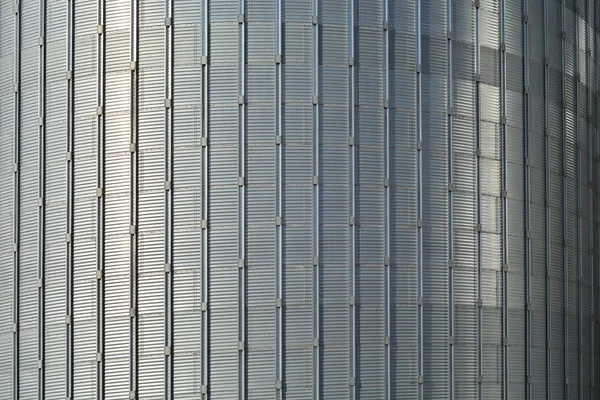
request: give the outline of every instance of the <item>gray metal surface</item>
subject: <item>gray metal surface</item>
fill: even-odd
[[[600,399],[600,296],[598,86],[598,0],[19,0],[0,0],[0,245],[0,399],[216,399]]]

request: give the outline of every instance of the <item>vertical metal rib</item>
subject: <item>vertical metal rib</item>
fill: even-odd
[[[44,360],[45,348],[45,305],[44,301],[45,297],[44,283],[45,273],[45,211],[44,207],[45,187],[45,128],[46,66],[45,51],[46,0],[40,0],[39,4],[38,81],[38,200],[37,275],[38,282],[37,297],[37,355],[38,365],[37,388],[37,400],[45,400],[45,364]]]
[[[208,219],[209,203],[209,165],[208,161],[209,153],[209,93],[209,0],[203,0],[203,29],[201,33],[202,53],[202,93],[203,96],[202,113],[203,134],[202,139],[202,211],[202,289],[202,302],[201,307],[202,311],[202,327],[201,386],[202,399],[208,399],[209,387],[209,348],[210,350],[209,339],[210,335],[209,328],[209,259],[208,255],[209,251]]]
[[[348,82],[349,88],[349,119],[348,176],[349,193],[348,200],[348,215],[350,219],[355,218],[356,213],[355,206],[355,189],[356,181],[355,148],[356,143],[355,120],[355,94],[354,60],[355,52],[354,33],[355,25],[354,0],[348,0],[348,32],[349,78]],[[351,383],[349,388],[350,392],[350,399],[356,399],[356,347],[357,335],[356,330],[357,326],[356,319],[356,241],[356,223],[350,223],[348,235],[349,239],[348,253],[349,298],[349,375]]]
[[[13,3],[14,9],[14,65],[13,69],[14,77],[14,90],[13,159],[13,273],[13,360],[12,365],[13,371],[13,400],[17,400],[20,398],[19,389],[19,383],[20,379],[19,374],[20,365],[19,348],[19,324],[20,320],[19,311],[20,284],[19,263],[19,240],[20,234],[19,230],[20,222],[20,153],[20,49],[20,3],[18,0]]]
[[[130,268],[129,273],[130,277],[129,288],[130,323],[129,354],[130,369],[129,374],[130,398],[137,399],[138,393],[138,317],[137,313],[138,295],[138,240],[137,235],[138,199],[138,153],[137,149],[138,137],[138,68],[136,67],[138,59],[138,0],[131,0],[130,17],[130,130],[130,207],[129,211],[130,227]]]
[[[568,325],[568,252],[567,244],[568,232],[567,226],[568,222],[567,209],[567,155],[566,144],[567,142],[566,131],[566,36],[565,15],[566,11],[565,0],[561,0],[561,34],[562,38],[561,47],[561,84],[562,88],[561,92],[562,136],[562,178],[563,226],[563,329],[563,345],[564,347],[563,352],[564,382],[565,400],[569,398],[568,390],[569,380],[569,375],[568,362],[569,358],[568,339],[569,334]]]
[[[164,293],[165,297],[164,314],[164,319],[165,330],[164,335],[165,357],[164,363],[165,400],[173,399],[174,393],[173,386],[174,382],[173,375],[174,368],[173,361],[174,357],[173,320],[173,251],[173,146],[173,115],[174,111],[173,84],[174,29],[173,24],[173,0],[166,0],[165,6],[165,97],[170,107],[165,107],[164,124],[165,133],[164,144],[164,178],[165,182],[164,205],[164,233],[165,237],[164,248]]]
[[[238,374],[238,398],[242,400],[246,399],[246,353],[247,349],[246,336],[246,295],[245,291],[246,283],[246,269],[244,264],[246,263],[245,220],[246,209],[245,204],[246,192],[245,188],[247,183],[245,173],[246,167],[245,163],[246,151],[246,128],[245,124],[246,114],[246,76],[246,14],[245,5],[246,0],[239,0],[239,32],[240,38],[238,75],[239,95],[240,97],[238,115],[238,175],[239,179],[238,204],[238,255],[240,266],[239,270],[238,293],[238,339],[239,343]]]
[[[530,215],[531,193],[531,172],[529,148],[529,50],[528,21],[528,0],[523,0],[523,16],[522,20],[523,40],[523,82],[524,86],[523,101],[523,120],[524,144],[525,186],[524,190],[525,208],[525,286],[526,308],[525,356],[526,370],[526,398],[531,400],[532,396],[531,342],[532,325],[531,294],[531,268],[532,262],[531,247],[531,219]]]
[[[313,400],[319,400],[320,398],[320,325],[320,290],[319,292],[320,262],[319,258],[320,250],[320,242],[319,238],[320,224],[320,149],[319,86],[319,64],[320,60],[319,29],[319,0],[312,0],[313,8],[312,23],[313,21],[313,69],[312,73],[313,79],[313,136],[312,140],[313,148],[313,193],[312,204],[313,270],[312,281],[313,297],[312,301],[313,311],[313,371],[312,378]]]
[[[282,68],[283,40],[282,0],[276,0],[275,27],[275,51],[276,55],[275,76],[275,100],[276,98],[275,110],[276,176],[276,187],[275,191],[276,199],[276,214],[282,222],[276,225],[276,274],[275,278],[276,284],[276,334],[275,338],[276,342],[276,388],[277,392],[276,399],[282,400],[284,396],[283,384],[284,380],[283,376],[284,372],[283,339],[283,281],[282,277],[283,259],[283,221],[284,217],[283,206],[283,106]]]
[[[576,183],[576,200],[577,204],[576,225],[577,275],[577,288],[578,350],[577,354],[578,366],[578,394],[580,398],[583,397],[583,338],[582,334],[583,322],[582,315],[583,307],[582,303],[583,271],[582,267],[583,263],[582,253],[583,245],[582,237],[583,233],[582,221],[581,186],[581,154],[582,138],[580,138],[579,120],[580,106],[580,65],[579,52],[580,46],[579,13],[578,0],[575,6],[574,18],[575,36],[574,62],[575,74],[574,84],[575,88],[575,106],[574,119],[575,129]]]
[[[390,292],[389,288],[390,282],[390,171],[390,114],[389,109],[392,105],[390,90],[391,41],[391,34],[389,29],[384,30],[384,55],[383,59],[384,65],[384,126],[383,149],[384,153],[383,157],[384,165],[384,186],[383,190],[384,196],[384,300],[384,344],[385,348],[384,363],[384,400],[389,400],[391,397],[391,361],[390,328]],[[354,15],[352,21],[352,64],[351,72],[353,81],[352,86],[352,129],[354,133],[354,105],[355,101],[354,96],[354,78],[355,74],[354,49]],[[384,22],[390,24],[390,0],[384,0]],[[352,190],[354,194],[354,181]],[[356,157],[353,156],[353,164]],[[352,5],[354,9],[354,0]]]
[[[544,109],[544,156],[545,196],[545,242],[546,272],[546,282],[545,286],[546,296],[546,394],[548,399],[552,398],[552,361],[550,344],[552,339],[551,330],[552,315],[551,302],[551,269],[552,262],[550,252],[551,235],[550,228],[550,164],[549,160],[550,154],[549,131],[549,63],[548,34],[548,0],[543,0],[543,37],[544,91],[543,95]]]
[[[105,245],[104,234],[104,223],[105,201],[104,193],[105,183],[105,127],[104,112],[97,112],[97,169],[96,173],[97,185],[97,198],[96,237],[96,319],[97,334],[96,332],[97,372],[96,400],[104,400],[104,355],[105,351],[104,344],[104,250]],[[105,37],[104,33],[105,19],[105,0],[98,0],[97,21],[97,104],[98,110],[105,110]]]
[[[476,180],[477,223],[480,227],[482,222],[481,201],[481,102],[480,63],[480,36],[479,38],[480,15],[479,2],[476,2],[475,7],[475,85],[476,89],[475,94],[475,110],[476,148],[477,153]],[[477,398],[482,400],[483,370],[483,316],[482,283],[482,254],[481,250],[482,240],[482,235],[481,230],[477,230],[477,249],[476,253],[477,261],[477,350],[478,357],[477,364]]]
[[[423,278],[423,234],[422,223],[423,219],[422,204],[422,188],[423,184],[422,159],[422,105],[421,86],[422,82],[421,65],[421,0],[416,0],[416,113],[417,169],[417,266],[417,371],[417,387],[418,399],[423,399],[423,302],[422,282]]]
[[[593,206],[594,202],[593,171],[593,159],[595,159],[595,137],[592,122],[592,110],[591,112],[592,98],[591,77],[592,71],[591,56],[593,35],[591,37],[589,24],[593,21],[593,10],[591,10],[589,1],[586,1],[586,53],[586,108],[587,142],[588,164],[587,169],[588,173],[587,184],[588,199],[587,203],[588,215],[588,266],[589,272],[587,285],[589,289],[588,296],[588,312],[587,316],[589,325],[589,339],[590,348],[588,349],[590,362],[588,366],[589,382],[590,391],[589,396],[590,399],[594,398],[593,392],[594,382],[594,336],[593,332],[594,322],[593,313],[594,307],[593,300],[594,292],[593,270],[594,264],[594,219],[595,211]],[[583,372],[583,359],[581,362]],[[585,396],[582,392],[581,397]]]
[[[449,355],[449,396],[450,400],[454,400],[454,376],[455,374],[454,367],[455,346],[454,329],[454,249],[453,192],[449,189],[448,194],[448,261],[449,265],[448,272],[448,317]],[[453,45],[452,40],[452,0],[446,0],[446,7],[447,48],[447,88],[448,92],[447,99],[447,107],[452,111],[454,107],[453,101],[452,56]],[[453,116],[451,112],[447,112],[447,173],[448,174],[447,181],[450,187],[453,183]]]
[[[73,389],[74,385],[73,378],[73,268],[73,229],[74,225],[73,221],[74,201],[74,136],[74,32],[74,0],[67,0],[67,7],[67,81],[66,116],[66,204],[67,209],[66,212],[66,288],[66,399],[71,400],[73,397]]]
[[[505,0],[500,0],[500,50],[501,54],[500,79],[500,107],[501,153],[501,172],[502,230],[502,321],[502,353],[503,357],[502,366],[502,376],[503,398],[508,400],[508,392],[509,388],[508,379],[508,275],[508,232],[507,181],[506,176],[507,162],[506,139],[507,141],[506,128],[506,54],[505,29]]]

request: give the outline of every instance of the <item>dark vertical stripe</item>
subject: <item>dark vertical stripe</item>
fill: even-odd
[[[209,153],[209,108],[208,104],[209,96],[209,38],[209,0],[203,0],[203,29],[201,34],[202,52],[202,80],[203,90],[202,119],[203,129],[202,143],[203,147],[202,152],[202,181],[203,185],[202,192],[202,220],[201,224],[202,230],[202,301],[201,308],[203,312],[202,323],[202,341],[201,392],[203,400],[208,398],[209,388],[209,362],[210,358],[209,351],[209,341],[210,335],[208,306],[209,308],[209,259],[208,255],[209,247],[208,225],[209,205],[209,165],[208,161]]]
[[[588,174],[586,183],[588,195],[587,207],[588,215],[588,222],[587,226],[588,232],[588,280],[585,284],[588,288],[588,309],[586,319],[589,325],[588,338],[589,347],[582,355],[589,354],[589,364],[584,366],[584,361],[582,356],[581,365],[582,372],[586,368],[588,378],[589,394],[591,400],[593,397],[594,348],[593,337],[593,296],[595,292],[593,286],[593,270],[594,256],[593,252],[594,242],[594,236],[593,221],[594,217],[593,170],[592,160],[595,156],[594,152],[595,148],[595,138],[591,110],[592,98],[591,77],[592,71],[591,62],[592,38],[588,24],[592,21],[593,11],[590,6],[590,2],[586,0],[586,40],[585,47],[586,61],[586,121],[587,127],[586,131],[587,135]]]
[[[238,200],[238,258],[239,268],[238,295],[238,342],[239,356],[238,361],[239,365],[238,376],[238,399],[245,400],[247,395],[246,382],[247,353],[246,332],[246,279],[247,275],[245,266],[246,262],[246,224],[245,220],[246,214],[246,186],[247,182],[246,173],[246,102],[246,36],[247,32],[246,19],[246,0],[239,0],[239,48],[238,83],[239,87],[238,134],[238,177],[239,181]]]
[[[104,400],[104,351],[104,333],[105,329],[104,320],[104,249],[105,245],[104,234],[104,223],[105,201],[104,193],[105,187],[105,121],[104,117],[105,99],[105,36],[104,32],[105,20],[105,0],[98,0],[97,21],[97,115],[97,169],[96,173],[97,185],[97,191],[96,243],[96,325],[97,329],[96,344],[97,379],[96,392],[96,400]]]
[[[480,9],[478,0],[475,5],[475,86],[476,84],[475,98],[476,150],[477,154],[476,177],[477,224],[481,226],[482,220],[481,203],[482,199],[481,190],[482,181],[481,176],[481,95],[480,42],[479,30],[480,26]],[[476,252],[477,262],[477,347],[478,355],[477,360],[477,398],[482,400],[483,392],[483,310],[482,285],[482,233],[479,229],[477,233],[477,250]]]
[[[173,178],[173,128],[174,100],[173,83],[174,53],[173,0],[167,0],[165,4],[165,99],[171,103],[169,107],[165,108],[164,125],[165,132],[164,155],[165,192],[164,197],[164,241],[164,294],[165,298],[164,313],[164,344],[165,348],[164,355],[164,365],[165,399],[172,399],[174,395],[173,384],[174,360],[173,315],[173,275],[174,271],[173,260]]]
[[[45,210],[44,206],[45,190],[45,127],[46,67],[45,26],[46,0],[40,0],[39,7],[39,23],[38,78],[38,223],[37,276],[38,280],[37,309],[37,357],[38,361],[37,400],[45,400],[45,364],[44,360],[45,348],[45,305],[44,301],[45,295],[44,285],[45,271]]]
[[[454,196],[452,190],[448,190],[448,254],[449,266],[451,266],[448,271],[448,315],[449,355],[449,394],[450,400],[454,400],[455,392],[455,340],[454,325],[455,321],[454,308],[454,271],[453,266],[454,258],[454,220],[453,222]],[[454,110],[453,81],[452,58],[453,43],[452,40],[452,0],[447,0],[446,5],[447,49],[447,89],[448,93],[447,98],[447,103],[450,110]],[[448,162],[447,169],[447,181],[450,186],[453,184],[453,151],[453,113],[447,112],[447,158]]]
[[[349,99],[348,104],[349,129],[348,138],[348,210],[349,226],[348,236],[349,240],[348,253],[348,267],[349,317],[349,368],[348,375],[350,379],[350,387],[349,387],[351,399],[357,399],[357,394],[356,387],[357,371],[356,367],[357,361],[356,345],[357,337],[356,286],[356,225],[353,221],[356,215],[356,211],[355,202],[356,198],[355,191],[356,181],[355,146],[356,142],[355,119],[355,74],[354,65],[355,39],[354,35],[355,23],[355,7],[354,0],[349,0],[347,5],[348,9],[348,27],[347,31],[348,37],[348,54],[349,60],[348,65],[349,69],[348,86]]]
[[[523,100],[523,121],[524,143],[525,186],[524,190],[525,208],[525,279],[526,313],[525,363],[526,399],[532,399],[531,342],[532,325],[531,296],[531,222],[530,218],[531,190],[531,172],[529,148],[529,69],[528,0],[523,0],[523,16],[522,20],[523,38],[523,83],[524,87]]]
[[[20,320],[19,311],[20,281],[19,267],[20,259],[19,255],[20,221],[20,173],[19,169],[20,165],[20,1],[13,2],[14,10],[14,65],[13,69],[14,77],[14,91],[13,158],[13,267],[13,361],[12,365],[13,371],[13,400],[17,400],[20,398],[19,389],[19,371],[20,367],[19,344],[19,326]]]
[[[276,157],[275,161],[276,165],[275,171],[276,177],[275,191],[276,197],[276,214],[279,221],[276,227],[276,270],[275,275],[276,319],[276,350],[276,388],[277,392],[276,399],[281,400],[285,397],[283,388],[284,376],[283,329],[284,331],[283,310],[283,281],[282,277],[283,273],[283,224],[284,226],[283,194],[283,124],[282,120],[283,116],[283,89],[282,74],[283,37],[282,0],[276,0],[275,25],[275,35],[276,39],[275,46],[275,82],[276,80],[275,89],[275,129]]]
[[[320,262],[319,258],[320,250],[320,175],[320,143],[319,83],[320,42],[319,39],[320,32],[319,27],[319,0],[312,0],[313,4],[313,13],[312,17],[313,29],[313,55],[313,69],[312,73],[313,81],[313,140],[313,187],[312,210],[313,258],[313,268],[312,281],[313,297],[312,301],[313,313],[313,374],[312,378],[313,400],[319,400],[320,398],[320,324],[320,287],[319,283],[320,275]]]
[[[583,371],[582,354],[583,346],[582,327],[583,323],[582,314],[583,310],[582,303],[582,279],[583,275],[582,268],[583,263],[582,256],[583,245],[582,234],[583,236],[581,199],[582,195],[581,181],[582,139],[580,136],[579,121],[580,107],[580,83],[581,85],[579,52],[580,46],[579,13],[578,0],[576,0],[574,15],[575,38],[574,49],[575,78],[573,83],[575,88],[575,113],[574,117],[575,131],[576,183],[576,226],[577,276],[576,280],[577,288],[577,317],[578,331],[577,335],[578,349],[576,356],[577,360],[578,389],[577,392],[580,399],[583,395]]]
[[[74,126],[74,26],[75,22],[74,11],[74,0],[68,0],[67,5],[67,58],[66,62],[67,68],[66,131],[66,231],[66,399],[73,399],[73,389],[74,385],[73,378],[73,268],[73,229],[74,225],[73,221],[74,203]]]
[[[417,219],[416,223],[417,235],[417,361],[417,371],[418,399],[423,399],[423,381],[424,377],[423,356],[423,247],[423,236],[422,223],[423,219],[422,188],[423,184],[422,137],[422,96],[421,92],[422,84],[421,61],[421,0],[416,0],[416,97],[416,121],[417,163],[416,167],[417,173]]]
[[[389,286],[390,278],[390,173],[390,113],[389,108],[393,105],[391,104],[390,83],[390,74],[391,56],[393,49],[391,42],[392,35],[389,25],[384,33],[384,55],[383,59],[384,65],[384,94],[383,98],[384,104],[383,160],[384,164],[383,172],[384,184],[383,195],[384,213],[383,217],[384,257],[384,279],[383,283],[384,299],[384,344],[385,348],[384,363],[384,399],[389,400],[391,397],[391,366],[390,333],[390,290]],[[384,0],[384,5],[383,9],[384,15],[384,24],[391,24],[390,17],[390,0]],[[351,73],[353,78],[355,73],[354,60],[354,36],[353,35],[352,45],[352,66]],[[352,100],[350,106],[354,111],[354,82],[352,85]],[[352,23],[352,36],[354,33],[354,23]],[[353,119],[353,131],[354,129],[354,117]],[[350,189],[354,192],[354,186]]]
[[[138,310],[138,241],[137,228],[138,206],[138,112],[138,70],[137,66],[138,58],[138,0],[131,0],[130,11],[130,204],[129,215],[130,225],[129,229],[130,243],[129,297],[130,315],[129,362],[130,366],[129,377],[130,398],[138,399]]]

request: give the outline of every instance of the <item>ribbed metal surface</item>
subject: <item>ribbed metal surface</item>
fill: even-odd
[[[600,399],[600,310],[598,83],[599,3],[595,0],[218,0],[0,0],[0,226],[0,398],[5,399],[522,399]]]

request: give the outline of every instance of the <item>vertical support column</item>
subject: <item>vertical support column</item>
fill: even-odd
[[[44,400],[45,396],[45,362],[44,358],[45,352],[45,289],[44,285],[45,273],[45,180],[45,128],[46,66],[45,30],[46,26],[46,0],[40,0],[39,7],[38,68],[38,221],[37,226],[38,230],[37,245],[37,277],[38,281],[37,300],[37,354],[38,366],[37,389],[37,400]]]
[[[552,326],[551,289],[551,271],[552,262],[550,252],[551,248],[550,215],[550,164],[549,160],[550,154],[549,131],[549,81],[550,77],[549,70],[548,26],[549,21],[548,14],[548,0],[543,0],[543,32],[544,84],[544,130],[545,196],[545,244],[546,266],[546,283],[545,285],[546,297],[546,390],[547,398],[552,399],[552,357],[550,344],[552,340],[552,336],[551,332]]]
[[[566,24],[565,17],[566,9],[565,0],[561,0],[561,75],[562,97],[561,101],[562,125],[562,177],[563,225],[563,310],[564,354],[563,358],[564,372],[564,380],[565,400],[569,399],[568,387],[569,385],[569,368],[568,364],[569,356],[569,350],[568,345],[569,341],[568,316],[568,253],[567,240],[568,236],[567,195],[567,151],[566,146],[567,142],[566,125],[566,65]]]
[[[246,283],[246,276],[245,265],[246,261],[245,224],[245,217],[246,209],[245,204],[246,192],[245,187],[246,183],[245,170],[246,144],[245,146],[246,132],[245,122],[246,116],[245,96],[246,92],[246,47],[245,0],[239,0],[239,13],[238,17],[239,27],[239,47],[238,52],[239,56],[238,65],[239,86],[238,99],[239,108],[238,113],[238,188],[238,260],[239,264],[238,295],[238,340],[239,344],[238,371],[238,398],[242,400],[246,399],[246,295],[245,291]]]
[[[138,54],[138,0],[131,0],[130,17],[130,134],[130,208],[129,212],[130,220],[130,226],[129,230],[130,238],[129,304],[130,310],[129,314],[130,318],[129,358],[130,368],[129,373],[130,399],[137,399],[138,393],[138,317],[137,313],[138,297],[138,241],[137,228],[138,206],[138,151],[137,147],[138,139],[138,70],[137,66]]]
[[[480,227],[482,222],[481,201],[481,187],[482,183],[481,174],[481,87],[480,76],[481,72],[480,65],[480,37],[479,33],[480,23],[480,2],[476,0],[475,5],[475,84],[476,88],[475,95],[475,101],[476,111],[475,115],[476,133],[476,150],[477,154],[476,173],[476,178],[477,223]],[[483,313],[482,282],[482,254],[481,250],[482,238],[482,234],[481,230],[477,230],[477,250],[476,254],[477,260],[477,349],[478,356],[477,375],[477,398],[482,400],[483,392],[482,388],[483,380]]]
[[[384,64],[384,94],[383,98],[384,104],[384,136],[383,140],[384,182],[384,186],[383,190],[384,196],[384,287],[384,344],[385,348],[384,363],[384,400],[389,400],[391,397],[391,360],[390,329],[391,318],[390,305],[390,186],[390,113],[389,109],[392,101],[390,93],[390,74],[391,54],[392,49],[391,42],[391,34],[389,28],[384,30],[384,56],[383,60]],[[383,15],[384,29],[390,22],[390,0],[384,0]],[[351,73],[353,81],[355,76],[354,47],[354,15],[352,18],[352,62]],[[355,101],[354,94],[354,81],[352,87],[352,128],[354,133],[354,105]],[[352,182],[352,193],[354,193],[354,182]],[[354,0],[352,5],[354,9]],[[353,164],[355,159],[353,155]]]
[[[581,11],[576,3],[573,14],[575,30],[575,47],[573,56],[574,60],[575,75],[573,81],[575,88],[575,114],[573,118],[575,126],[575,164],[576,168],[575,179],[575,187],[577,206],[577,224],[576,222],[577,236],[576,246],[577,252],[577,349],[577,376],[578,394],[580,398],[583,397],[583,338],[582,334],[583,330],[583,321],[582,317],[583,303],[581,292],[583,285],[583,244],[582,237],[583,233],[582,222],[583,218],[581,204],[581,142],[582,138],[579,137],[579,95],[581,79],[579,60],[579,12]]]
[[[531,171],[529,145],[529,87],[530,83],[529,78],[529,38],[528,33],[529,29],[528,20],[528,0],[523,0],[523,15],[522,19],[523,39],[523,82],[524,86],[523,95],[523,114],[524,144],[525,186],[524,190],[525,210],[525,286],[526,308],[526,336],[525,340],[526,386],[526,398],[531,400],[532,396],[531,342],[532,326],[531,274],[531,262],[532,256],[531,233],[531,213],[530,209],[531,201]]]
[[[596,156],[595,151],[595,135],[594,128],[592,124],[592,113],[591,109],[592,103],[592,82],[591,75],[593,74],[591,61],[592,45],[594,36],[589,25],[595,21],[593,10],[591,10],[590,3],[586,1],[586,41],[585,45],[586,63],[586,111],[588,164],[587,171],[588,171],[587,184],[588,199],[587,203],[588,219],[587,227],[588,231],[588,266],[589,272],[587,285],[589,289],[588,294],[588,305],[589,341],[590,347],[587,352],[582,354],[582,356],[588,355],[589,359],[588,369],[589,383],[589,399],[594,398],[593,390],[594,384],[594,308],[593,300],[595,291],[594,288],[593,272],[594,264],[594,219],[595,211],[594,207],[593,162]],[[583,358],[582,360],[582,372],[583,370]],[[581,396],[584,396],[583,391]]]
[[[105,36],[104,32],[105,22],[105,0],[98,0],[97,23],[97,111],[97,157],[97,169],[96,173],[97,185],[97,206],[96,227],[96,309],[96,320],[97,335],[96,339],[97,365],[97,371],[96,400],[104,400],[104,349],[104,254],[105,242],[104,238],[105,186],[105,121],[104,117],[105,101]]]
[[[276,150],[275,154],[276,172],[276,186],[275,190],[276,198],[276,214],[279,221],[283,221],[284,216],[283,207],[283,92],[282,69],[283,39],[282,0],[276,0],[275,25],[275,73],[276,77],[275,90],[276,106],[275,127],[275,140]],[[282,400],[284,395],[283,385],[284,379],[283,332],[284,328],[283,321],[283,241],[283,222],[276,224],[276,270],[275,274],[276,288],[276,347],[275,351],[276,355],[276,399]]]
[[[354,0],[348,0],[348,42],[349,90],[349,105],[348,168],[348,184],[349,188],[348,195],[348,202],[349,230],[348,234],[349,242],[348,250],[349,304],[349,368],[350,386],[349,391],[351,399],[357,399],[356,384],[356,367],[357,359],[356,350],[357,334],[356,291],[356,224],[352,222],[356,214],[355,206],[356,166],[355,159],[356,155],[355,108],[356,101],[355,78],[355,7]],[[385,49],[384,51],[384,61],[385,59]]]
[[[73,268],[73,231],[74,223],[73,219],[74,203],[74,137],[74,43],[74,0],[67,0],[67,49],[66,53],[67,57],[66,64],[67,68],[66,75],[67,84],[66,103],[66,231],[66,325],[66,399],[73,400],[73,389],[74,385],[73,378]]]
[[[508,391],[509,389],[508,378],[508,272],[508,232],[507,181],[506,177],[507,167],[506,102],[506,53],[505,30],[505,0],[501,0],[500,3],[500,67],[500,120],[501,142],[501,183],[502,245],[502,357],[502,385],[503,399],[509,399]]]
[[[173,85],[174,51],[173,0],[166,0],[165,5],[165,99],[169,107],[165,107],[164,124],[165,134],[164,151],[164,178],[165,182],[164,203],[164,233],[165,237],[164,248],[164,293],[165,297],[164,314],[165,331],[164,336],[164,364],[165,400],[171,400],[174,395],[173,385],[174,381],[173,376],[174,369],[173,364],[174,353],[173,348],[174,343],[173,334],[173,235],[173,117],[174,110]]]
[[[416,0],[416,126],[417,178],[417,219],[416,223],[417,235],[417,343],[417,378],[418,382],[417,399],[423,399],[423,309],[423,292],[422,288],[423,276],[423,234],[422,223],[423,219],[422,206],[422,188],[423,184],[422,155],[422,96],[421,92],[422,84],[421,57],[421,0]]]
[[[13,4],[14,10],[14,65],[13,69],[14,73],[14,88],[13,157],[13,266],[13,278],[12,276],[13,288],[13,360],[12,364],[13,372],[13,400],[17,400],[20,398],[19,391],[19,372],[20,368],[19,345],[19,299],[20,295],[19,290],[20,285],[19,282],[19,240],[20,234],[19,230],[20,222],[20,173],[19,169],[20,159],[20,4],[19,0],[15,0]]]
[[[448,305],[449,365],[449,396],[450,400],[454,400],[454,365],[455,363],[454,356],[455,345],[454,322],[454,247],[453,202],[454,198],[452,190],[448,190],[448,266]],[[447,99],[448,111],[454,110],[453,86],[452,53],[453,48],[452,37],[452,0],[446,0],[446,7],[447,47],[447,88],[448,92]],[[447,111],[447,157],[448,161],[447,170],[447,181],[450,188],[453,186],[453,113]]]
[[[202,400],[208,399],[209,393],[209,379],[210,375],[209,366],[210,357],[209,352],[210,347],[209,342],[210,336],[209,323],[209,257],[208,224],[209,202],[209,165],[208,161],[209,153],[209,75],[209,4],[210,0],[203,0],[203,29],[201,34],[202,52],[203,55],[201,59],[202,67],[202,80],[203,92],[202,117],[203,135],[201,140],[202,144],[202,208],[201,212],[202,218],[201,224],[202,232],[202,302],[201,306],[202,314],[202,324],[201,389]]]
[[[319,0],[312,0],[313,8],[312,18],[313,30],[312,34],[313,38],[313,69],[312,73],[313,77],[313,141],[313,183],[312,204],[313,270],[312,280],[313,296],[312,302],[313,310],[313,374],[312,378],[313,400],[320,400],[320,296],[319,283],[320,269],[319,250],[320,242],[319,238],[320,228],[320,192],[319,188],[320,158],[320,143],[319,84],[319,66],[320,54],[319,31]]]

